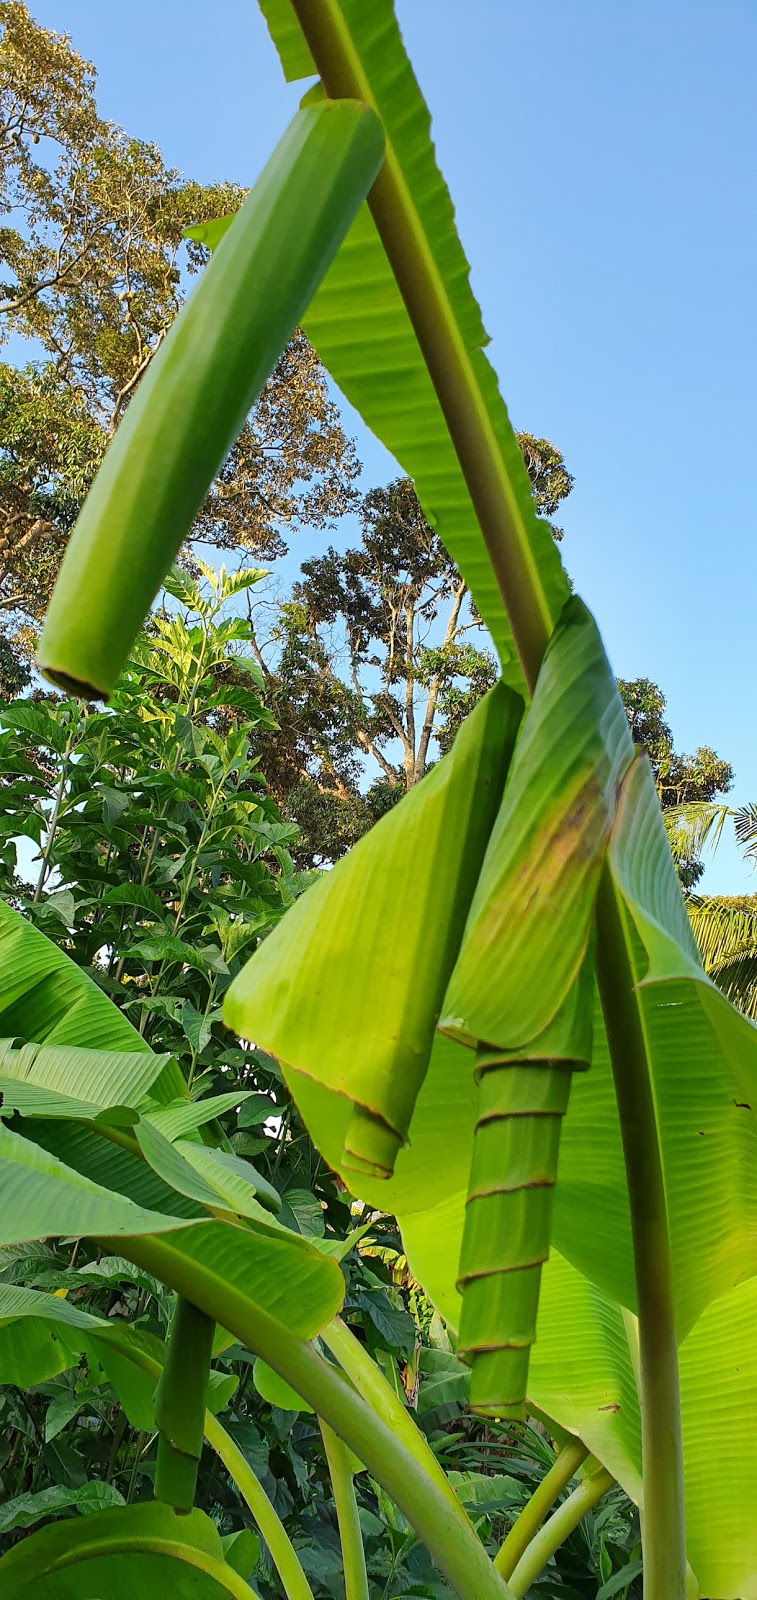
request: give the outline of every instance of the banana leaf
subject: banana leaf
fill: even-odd
[[[254,1592],[225,1560],[221,1538],[211,1519],[197,1509],[180,1516],[164,1505],[154,1502],[117,1508],[54,1524],[31,1534],[0,1559],[0,1590],[5,1600],[102,1600],[131,1600],[136,1593],[143,1600],[161,1600],[168,1593],[177,1600],[217,1600],[228,1594],[239,1600],[255,1600]]]
[[[522,693],[525,686],[513,638],[462,472],[415,334],[368,208],[364,204],[301,322],[333,380],[415,484],[420,503],[468,583],[477,608],[494,641],[506,681]],[[397,166],[417,211],[417,231],[422,232],[480,386],[487,425],[493,430],[507,481],[508,513],[542,585],[553,623],[568,595],[568,585],[548,524],[536,516],[529,481],[493,369],[484,352],[488,339],[469,281],[469,267],[455,228],[452,201],[436,162],[430,135],[430,118],[405,51],[391,4],[365,4],[365,0],[340,0],[339,15],[360,68],[359,97],[376,107],[384,127],[388,162]],[[260,0],[262,9],[288,81],[314,77],[315,69],[289,0]],[[223,231],[214,224],[192,230],[193,236],[214,245]]]
[[[501,684],[484,699],[464,725],[451,750],[336,866],[295,903],[229,988],[224,1007],[225,1022],[278,1058],[296,1098],[303,1078],[316,1085],[323,1121],[328,1122],[333,1102],[341,1097],[348,1112],[341,1165],[380,1176],[390,1173],[406,1134],[416,1094],[427,1066],[442,999],[454,962],[499,801],[522,710],[521,699]]]
[[[155,1056],[134,1027],[88,975],[19,913],[0,901],[0,1033],[7,1043],[28,1041],[58,1049],[84,1043],[88,1051],[124,1053],[124,1081],[142,1096],[148,1092],[161,1104],[187,1096],[181,1070],[171,1058]],[[91,1098],[101,1106],[124,1103],[125,1097],[111,1062],[92,1063],[83,1078],[88,1088],[77,1087],[79,1074],[67,1076],[65,1092],[79,1098]],[[38,1056],[28,1077],[58,1091],[63,1087],[54,1059],[46,1053],[41,1063]],[[137,1067],[136,1054],[144,1056],[144,1063]]]

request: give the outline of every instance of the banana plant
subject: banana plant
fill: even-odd
[[[410,1266],[459,1335],[477,1408],[496,1416],[536,1408],[593,1452],[580,1486],[540,1533],[532,1511],[516,1568],[504,1548],[494,1565],[392,1426],[312,1343],[334,1316],[332,1262],[295,1249],[256,1196],[254,1213],[184,1150],[165,1151],[149,1130],[110,1133],[73,1118],[41,1119],[35,1143],[9,1131],[0,1150],[40,1229],[87,1232],[157,1275],[200,1314],[232,1331],[284,1379],[402,1506],[459,1596],[521,1594],[568,1528],[616,1476],[642,1508],[645,1600],[681,1600],[700,1589],[728,1600],[757,1592],[750,1470],[700,1517],[709,1440],[749,1365],[748,1308],[756,1274],[757,1033],[705,976],[687,920],[649,766],[635,753],[595,620],[570,590],[547,525],[536,517],[525,470],[485,347],[486,337],[430,136],[429,119],[387,0],[260,0],[288,80],[319,79],[243,212],[192,234],[218,250],[129,410],[74,531],[39,649],[42,668],[63,686],[108,693],[150,601],[273,358],[298,318],[337,384],[415,482],[420,502],[459,567],[499,653],[503,680],[437,767],[322,884],[290,910],[227,994],[228,1023],[275,1053],[317,1146],[353,1193],[399,1216]],[[342,1462],[339,1497],[356,1594],[362,1579]],[[117,1192],[102,1183],[102,1145],[118,1148]],[[208,1374],[197,1360],[193,1390],[198,1409]]]

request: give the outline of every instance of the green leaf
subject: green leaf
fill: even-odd
[[[257,1198],[254,1185],[236,1169],[241,1163],[231,1166],[223,1154],[186,1141],[169,1142],[150,1122],[141,1122],[137,1129],[137,1138],[145,1159],[164,1182],[180,1193],[206,1207],[230,1210],[253,1220],[263,1227],[270,1225],[280,1229]]]
[[[3,1206],[0,1212],[0,1245],[53,1236],[125,1236],[191,1226],[187,1219],[145,1209],[105,1187],[94,1183],[60,1162],[37,1145],[0,1126],[0,1159],[3,1181]]]
[[[77,1393],[62,1393],[53,1397],[47,1410],[44,1431],[45,1441],[49,1442],[57,1436],[78,1413],[82,1408],[83,1400]]]
[[[28,1389],[53,1377],[75,1365],[77,1360],[77,1349],[70,1339],[53,1329],[44,1320],[30,1319],[22,1326],[14,1322],[5,1322],[0,1308],[0,1384],[12,1384],[21,1389]]]
[[[73,533],[48,612],[39,649],[41,666],[58,682],[79,691],[109,694],[144,618],[214,478],[330,262],[383,160],[383,139],[379,120],[364,106],[353,101],[299,111],[151,364],[108,452]]]
[[[353,1108],[345,1133],[343,1164],[379,1174],[390,1171],[406,1135],[415,1098],[425,1073],[441,1002],[454,961],[501,792],[520,717],[520,700],[499,684],[468,719],[449,754],[289,911],[234,981],[225,999],[224,1018],[236,1031],[278,1057],[290,1088],[301,1106],[307,1101],[309,1130],[325,1154],[333,1121],[351,1101]]]
[[[19,914],[0,901],[0,1027],[4,1035],[34,1040],[38,1043],[60,1046],[85,1044],[92,1049],[141,1053],[160,1065],[138,1033],[86,973]]]
[[[18,1087],[14,1090],[12,1081],[8,1082],[6,1105],[14,1103],[24,1115],[76,1115],[75,1111],[66,1112],[61,1102],[65,1099],[82,1103],[82,1115],[90,1116],[90,1110],[135,1107],[151,1088],[170,1057],[156,1055],[149,1051],[98,1050],[72,1046],[19,1045],[16,1039],[0,1039],[0,1074],[5,1081],[17,1079]],[[45,1111],[43,1094],[33,1091],[49,1091],[50,1110]],[[128,1115],[117,1120],[128,1121]]]
[[[311,1237],[323,1238],[325,1231],[325,1225],[322,1205],[310,1189],[292,1187],[285,1190],[281,1198],[291,1211],[301,1234]]]
[[[144,910],[161,923],[165,920],[166,909],[159,896],[147,886],[126,883],[105,890],[97,903],[101,905],[118,906],[129,906]],[[129,796],[126,803],[130,803]]]
[[[271,1118],[275,1118],[281,1115],[281,1110],[269,1096],[263,1093],[251,1093],[249,1099],[241,1106],[237,1120],[239,1129],[259,1125]]]
[[[26,1528],[58,1511],[73,1508],[86,1515],[102,1510],[106,1507],[123,1505],[123,1497],[113,1485],[97,1482],[89,1482],[75,1488],[59,1485],[53,1485],[35,1494],[27,1493],[5,1502],[0,1508],[0,1536],[18,1528]],[[0,1574],[4,1573],[4,1562],[0,1562]]]
[[[222,1537],[222,1544],[226,1561],[242,1578],[249,1579],[256,1568],[260,1557],[261,1543],[258,1537],[251,1529],[243,1528],[236,1532]]]
[[[595,622],[581,601],[574,596],[565,606],[546,653],[481,870],[459,954],[443,1004],[440,1029],[472,1045],[483,1044],[514,1052],[545,1031],[576,981],[587,950],[600,874],[614,817],[618,784],[634,757],[628,723]]]
[[[164,1136],[172,1141],[185,1136],[194,1130],[240,1105],[255,1092],[239,1090],[196,1101],[177,1101],[161,1107],[151,1106],[143,1111],[143,1119],[149,1120]]]
[[[44,1087],[24,1079],[0,1077],[0,1116],[17,1114],[27,1117],[56,1118],[61,1117],[89,1121],[102,1121],[112,1126],[131,1126],[137,1119],[137,1113],[127,1107],[114,1107],[104,1110],[93,1102],[85,1102]]]
[[[643,1564],[639,1558],[626,1563],[619,1569],[605,1582],[597,1593],[596,1600],[610,1600],[622,1590],[626,1590],[635,1579],[642,1574]]]
[[[471,500],[417,340],[371,216],[364,205],[303,320],[304,329],[331,376],[371,429],[414,481],[421,505],[468,583],[479,612],[497,647],[506,680],[521,690],[523,682],[514,643]],[[444,315],[456,328],[476,377],[484,425],[492,429],[507,479],[508,514],[543,588],[554,622],[569,591],[549,527],[536,516],[527,476],[493,370],[483,351],[488,339],[469,283],[468,265],[456,231],[451,199],[435,160],[428,112],[410,66],[391,6],[366,7],[361,0],[340,0],[337,24],[355,68],[355,83],[348,89],[376,108],[384,126],[388,159],[409,198],[408,224],[433,268],[445,303]],[[260,0],[287,78],[318,76],[288,0]],[[341,84],[328,92],[346,92]]]
[[[197,1509],[179,1518],[171,1509],[155,1502],[93,1513],[79,1521],[53,1524],[22,1541],[0,1560],[0,1585],[5,1600],[96,1600],[132,1600],[135,1593],[147,1600],[158,1600],[168,1592],[176,1600],[215,1600],[222,1593],[249,1600],[251,1591],[237,1573],[225,1563],[220,1537],[212,1521]]]
[[[313,1408],[294,1391],[289,1384],[258,1356],[253,1365],[253,1381],[258,1394],[270,1404],[284,1410],[313,1413]]]

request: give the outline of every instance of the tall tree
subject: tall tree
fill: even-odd
[[[206,259],[203,248],[182,238],[187,225],[238,208],[244,191],[228,182],[204,187],[166,166],[158,148],[105,121],[97,110],[95,69],[76,52],[70,40],[35,24],[22,0],[0,0],[0,208],[7,222],[0,230],[0,339],[29,347],[29,366],[0,365],[0,603],[8,624],[41,617],[68,535],[110,437],[177,313],[187,278]],[[355,451],[329,398],[322,369],[303,335],[296,333],[213,488],[193,532],[193,541],[270,558],[286,549],[286,531],[301,524],[328,526],[354,502]]]
[[[305,562],[269,641],[277,648],[273,670],[261,648],[260,662],[270,675],[268,694],[280,724],[280,735],[266,744],[266,772],[274,793],[301,825],[300,858],[307,863],[335,859],[388,807],[422,778],[435,759],[448,748],[463,718],[496,679],[497,670],[466,586],[420,507],[411,480],[400,478],[365,495],[360,512],[360,543],[342,553],[330,547],[324,555]],[[524,434],[519,437],[539,511],[551,517],[573,484],[561,455],[549,441]]]

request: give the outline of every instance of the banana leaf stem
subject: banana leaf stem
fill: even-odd
[[[206,1440],[222,1462],[242,1495],[264,1539],[288,1600],[313,1600],[312,1590],[287,1533],[267,1495],[238,1447],[217,1418],[206,1412],[204,1426]]]
[[[211,1411],[205,1411],[204,1424],[205,1439],[218,1457],[235,1483],[247,1505],[265,1541],[284,1588],[288,1600],[313,1600],[312,1590],[292,1544],[274,1508],[238,1446]],[[121,1355],[142,1371],[159,1380],[163,1370],[161,1363],[125,1338],[114,1341]]]
[[[403,1512],[460,1600],[514,1600],[511,1589],[497,1571],[473,1529],[466,1526],[450,1506],[449,1501],[387,1425],[313,1345],[300,1340],[227,1281],[208,1272],[159,1236],[121,1237],[98,1240],[109,1251],[122,1255],[153,1273],[176,1292],[184,1294],[278,1372],[340,1436]]]
[[[551,1557],[588,1512],[615,1482],[612,1476],[605,1468],[585,1478],[558,1508],[531,1541],[512,1574],[511,1587],[516,1600],[520,1600],[544,1568]]]
[[[321,1340],[334,1356],[358,1392],[373,1406],[377,1413],[441,1491],[456,1514],[469,1530],[471,1525],[466,1512],[426,1439],[380,1369],[342,1319],[337,1317],[321,1332]]]
[[[337,1516],[342,1552],[345,1600],[370,1600],[363,1542],[355,1493],[353,1474],[348,1449],[340,1438],[321,1420],[320,1425],[327,1458]]]
[[[623,907],[606,870],[599,896],[599,934],[597,942],[597,974],[610,1051],[621,1128],[631,1219],[635,1268],[639,1345],[639,1394],[641,1414],[644,1488],[643,1547],[645,1600],[685,1600],[687,1574],[679,1377],[670,1243],[663,1170],[653,1090],[650,1078],[644,1024]]]
[[[496,576],[500,583],[527,686],[532,690],[555,622],[512,485],[471,357],[402,170],[388,138],[384,165],[369,192],[368,204],[409,315],[450,432]],[[377,110],[368,76],[355,49],[339,0],[292,0],[292,5],[329,98],[355,98]]]
[[[495,1558],[495,1565],[500,1573],[507,1579],[511,1578],[528,1546],[532,1541],[551,1507],[589,1453],[586,1446],[579,1439],[571,1439],[560,1450],[554,1462],[525,1505],[511,1528]]]

